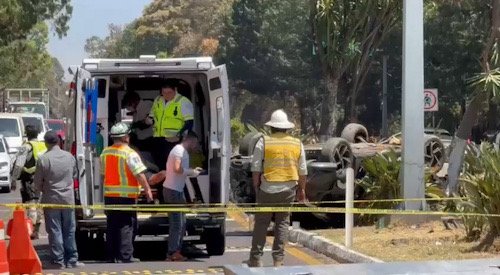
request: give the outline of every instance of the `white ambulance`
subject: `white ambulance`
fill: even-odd
[[[174,79],[179,83],[178,92],[190,99],[194,108],[194,130],[199,136],[204,157],[203,168],[209,172],[200,176],[195,180],[187,180],[187,192],[186,199],[190,202],[210,204],[228,202],[230,156],[231,152],[228,83],[225,65],[215,66],[210,57],[201,57],[158,59],[154,56],[140,56],[140,59],[84,59],[82,66],[73,66],[68,70],[75,77],[68,93],[70,110],[67,116],[68,124],[66,149],[71,150],[77,159],[79,176],[75,184],[76,203],[84,206],[83,210],[77,212],[77,245],[82,256],[88,255],[95,256],[96,251],[104,251],[104,247],[106,220],[103,212],[84,207],[103,204],[103,186],[99,174],[100,159],[97,151],[99,135],[103,135],[104,146],[109,146],[108,132],[114,123],[127,120],[121,100],[126,92],[137,92],[143,101],[153,101],[160,93],[160,86],[165,79]],[[199,244],[206,244],[206,249],[209,255],[223,255],[225,248],[225,213],[187,214],[187,234],[184,240]],[[166,238],[168,231],[168,213],[146,213],[138,214],[138,237],[152,235],[158,238]]]

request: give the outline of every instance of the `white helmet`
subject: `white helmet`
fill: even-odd
[[[294,123],[290,122],[286,113],[281,109],[274,111],[271,116],[271,120],[264,125],[279,129],[291,129],[295,127]]]
[[[126,123],[120,122],[112,126],[110,132],[110,137],[113,138],[122,137],[127,135],[130,134],[131,131],[129,126]]]

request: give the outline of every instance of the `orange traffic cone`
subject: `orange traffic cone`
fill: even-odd
[[[8,275],[9,273],[9,266],[7,258],[7,249],[5,241],[5,233],[4,224],[3,220],[0,220],[0,275]]]
[[[24,209],[18,208],[14,211],[13,218],[9,222],[7,230],[7,234],[11,237],[7,251],[7,255],[11,274],[34,274],[43,272],[41,262],[32,244],[30,237],[30,231],[32,231],[32,226],[30,221],[26,218]]]

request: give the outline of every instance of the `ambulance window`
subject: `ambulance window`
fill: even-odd
[[[104,79],[98,79],[98,98],[105,98],[106,96],[106,80]]]
[[[219,77],[215,77],[217,78],[213,78],[209,80],[209,82],[210,90],[214,90],[222,88],[221,87],[221,82]]]

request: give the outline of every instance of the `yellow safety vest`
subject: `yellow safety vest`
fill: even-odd
[[[191,116],[184,116],[182,112],[182,104],[189,101],[187,98],[177,93],[173,100],[165,106],[165,100],[162,96],[158,96],[153,103],[152,110],[153,118],[154,122],[153,129],[153,137],[163,137],[168,138],[175,137],[184,126],[186,120],[191,120],[194,118]]]
[[[263,175],[267,182],[276,182],[297,181],[299,178],[298,168],[301,151],[301,144],[300,140],[292,137],[285,133],[277,133],[270,136],[264,136],[264,148]]]
[[[47,151],[47,149],[45,143],[40,141],[28,141],[27,143],[31,145],[32,149],[32,153],[33,155],[32,159],[26,162],[24,168],[23,166],[23,171],[29,174],[34,174],[36,170],[36,163],[41,155]]]
[[[134,174],[140,171],[132,171],[127,164],[128,155],[134,152],[131,148],[125,145],[118,146],[114,145],[104,149],[101,155],[102,170],[104,175],[104,197],[138,198],[140,191],[140,185]],[[146,168],[142,165],[138,165],[137,169],[142,170]]]

